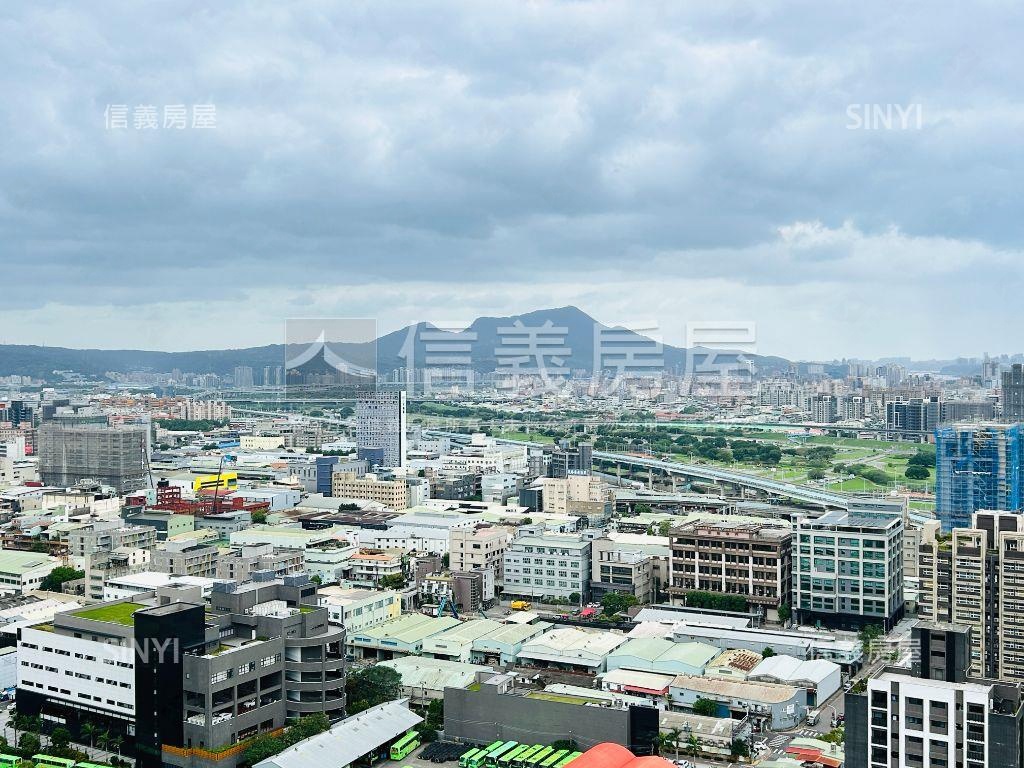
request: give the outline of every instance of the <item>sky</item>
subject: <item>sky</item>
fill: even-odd
[[[693,0],[686,2],[398,2],[56,3],[43,1],[0,5],[0,343],[176,350],[242,347],[281,342],[287,317],[373,317],[385,332],[423,319],[447,325],[573,303],[605,323],[656,324],[667,343],[683,344],[687,322],[754,322],[758,352],[802,359],[904,355],[919,359],[1018,352],[1024,245],[1024,50],[1020,45],[1024,6],[1017,0],[978,0],[970,4],[863,0],[853,3]]]

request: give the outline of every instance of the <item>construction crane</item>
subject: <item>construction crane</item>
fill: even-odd
[[[455,606],[454,602],[449,599],[447,595],[443,595],[438,606],[435,616],[440,617],[445,611],[445,607],[449,608],[454,618],[460,619],[460,617]]]

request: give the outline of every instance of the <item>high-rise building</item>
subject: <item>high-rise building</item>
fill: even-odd
[[[1024,711],[1021,687],[967,675],[964,659],[970,628],[946,624],[923,624],[913,629],[913,645],[920,650],[920,660],[913,669],[889,666],[867,681],[866,691],[853,690],[845,696],[845,765],[849,768],[939,768],[1020,768],[1024,763]]]
[[[1012,365],[1010,370],[1002,372],[1002,415],[1004,421],[1017,423],[1024,422],[1024,365],[1018,363]]]
[[[235,388],[242,389],[251,389],[254,385],[254,374],[253,369],[249,366],[237,366],[234,368],[233,379]]]
[[[149,486],[147,469],[148,428],[136,426],[110,426],[103,424],[66,424],[59,421],[47,421],[38,430],[38,450],[40,475],[44,484],[62,487],[69,487],[83,480],[93,480],[113,487],[120,493],[138,490]]]
[[[793,611],[799,623],[812,625],[818,623],[828,627],[853,629],[873,624],[881,625],[888,632],[904,615],[903,576],[903,516],[888,510],[853,509],[849,511],[830,511],[817,518],[799,514],[795,519],[793,541]]]
[[[955,424],[936,429],[936,512],[944,531],[969,525],[972,513],[979,510],[1019,511],[1022,507],[1022,473],[1021,462],[1022,440],[1020,425],[986,424]]]
[[[811,421],[817,423],[833,423],[837,421],[839,412],[838,407],[838,397],[828,394],[815,394],[810,398],[809,405],[809,409],[811,413]]]
[[[373,466],[394,468],[404,466],[406,458],[406,393],[402,391],[379,391],[360,395],[357,400],[356,407],[357,433],[356,437],[358,458],[367,460]]]
[[[922,440],[934,430],[939,423],[940,415],[940,400],[936,397],[902,399],[886,403],[886,429],[892,436]]]

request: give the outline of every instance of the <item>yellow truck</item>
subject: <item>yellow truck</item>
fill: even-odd
[[[527,601],[521,600],[512,600],[510,606],[512,610],[523,611],[531,609],[531,603]]]

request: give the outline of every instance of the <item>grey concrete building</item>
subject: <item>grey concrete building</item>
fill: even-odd
[[[471,688],[446,688],[444,698],[445,734],[447,738],[468,743],[487,744],[497,740],[511,740],[531,744],[548,744],[561,739],[572,739],[582,751],[604,742],[614,742],[625,746],[638,755],[655,755],[659,726],[658,709],[652,706],[621,706],[607,701],[579,699],[579,703],[534,697],[531,690],[516,688],[514,674],[482,674],[480,684]]]
[[[288,719],[322,711],[335,720],[344,716],[344,629],[327,624],[327,609],[314,606],[316,586],[301,576],[280,580],[217,584],[207,606],[196,587],[165,587],[150,593],[57,615],[51,623],[22,628],[19,637],[18,709],[27,714],[58,718],[81,741],[81,727],[88,721],[125,740],[125,752],[135,755],[141,768],[161,768],[168,765],[197,768],[212,752],[217,765],[233,768],[242,756],[222,749],[283,726]]]

